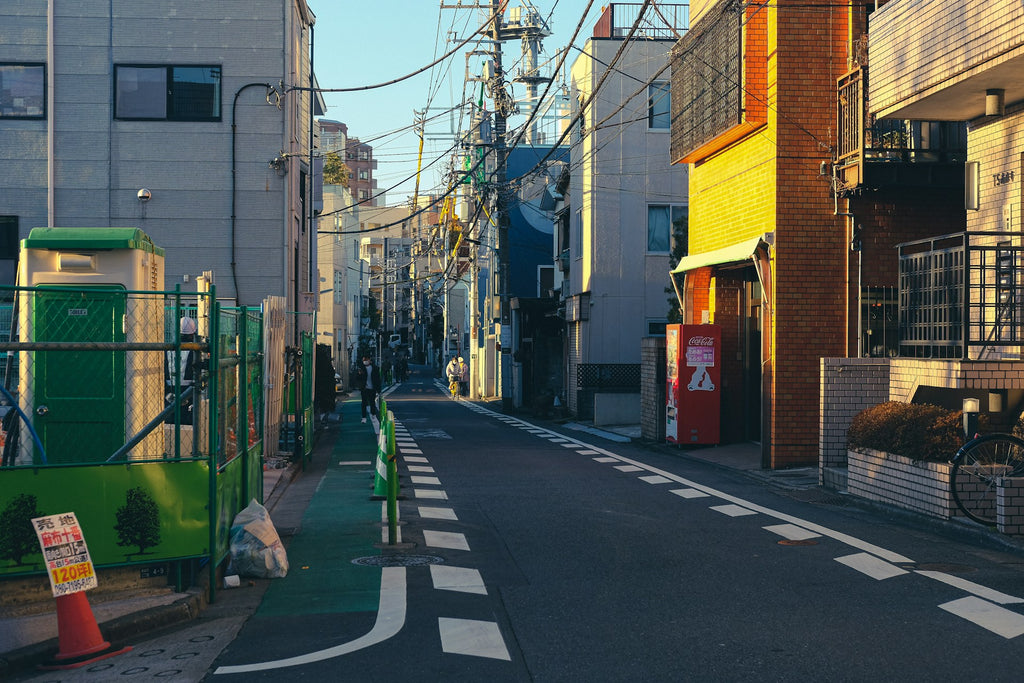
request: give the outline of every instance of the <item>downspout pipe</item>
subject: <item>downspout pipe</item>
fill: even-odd
[[[244,85],[235,92],[232,108],[231,131],[231,215],[230,226],[231,248],[231,259],[230,264],[236,305],[242,304],[239,290],[236,263],[236,224],[237,220],[236,211],[237,169],[236,164],[237,126],[236,121],[238,100],[243,91],[252,87],[265,87],[269,94],[274,89],[270,83],[254,82]]]

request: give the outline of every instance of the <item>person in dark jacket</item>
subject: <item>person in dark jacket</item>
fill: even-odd
[[[369,414],[379,418],[377,407],[377,396],[381,388],[381,377],[379,369],[373,363],[369,356],[364,356],[362,360],[362,366],[357,370],[356,385],[361,391],[361,411],[362,417],[361,422],[366,423],[368,409]]]

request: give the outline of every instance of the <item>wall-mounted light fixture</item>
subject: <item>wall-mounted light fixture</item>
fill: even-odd
[[[989,89],[986,91],[985,106],[985,116],[1002,116],[1005,112],[1005,105],[1004,101],[1005,93],[1004,89]]]
[[[283,177],[287,172],[287,158],[282,154],[277,156],[268,162],[268,166],[275,171],[278,176]]]

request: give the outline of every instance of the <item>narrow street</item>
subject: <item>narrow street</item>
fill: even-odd
[[[289,577],[271,582],[262,598],[246,605],[246,589],[221,592],[223,601],[186,628],[135,645],[132,652],[77,671],[36,674],[20,681],[123,680],[132,674],[176,680],[284,680],[443,681],[920,680],[1016,680],[1024,646],[1024,556],[968,535],[958,540],[914,518],[888,515],[816,489],[782,487],[662,449],[619,443],[501,413],[470,401],[452,401],[434,378],[419,372],[386,398],[396,418],[402,492],[399,547],[381,550],[381,502],[369,500],[370,452],[359,462],[345,448],[371,426],[358,423],[358,403],[343,406],[345,421],[330,461],[299,475],[280,503],[281,512],[306,489],[311,498],[289,547]]]

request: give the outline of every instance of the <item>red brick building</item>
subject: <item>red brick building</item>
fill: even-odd
[[[897,244],[930,235],[963,231],[962,164],[956,193],[948,189],[958,178],[922,170],[934,158],[911,152],[924,148],[912,125],[902,121],[886,139],[892,155],[882,156],[881,135],[864,116],[862,97],[856,106],[842,99],[838,87],[864,69],[858,60],[868,7],[833,4],[827,0],[785,0],[761,5],[697,0],[691,4],[691,30],[676,44],[672,74],[672,159],[690,166],[689,252],[673,273],[687,323],[714,322],[723,328],[722,433],[732,440],[760,442],[764,467],[780,468],[818,463],[820,358],[891,353],[886,315],[893,313],[897,275]],[[852,168],[857,164],[862,176],[853,183]],[[843,132],[860,143],[840,140]]]

